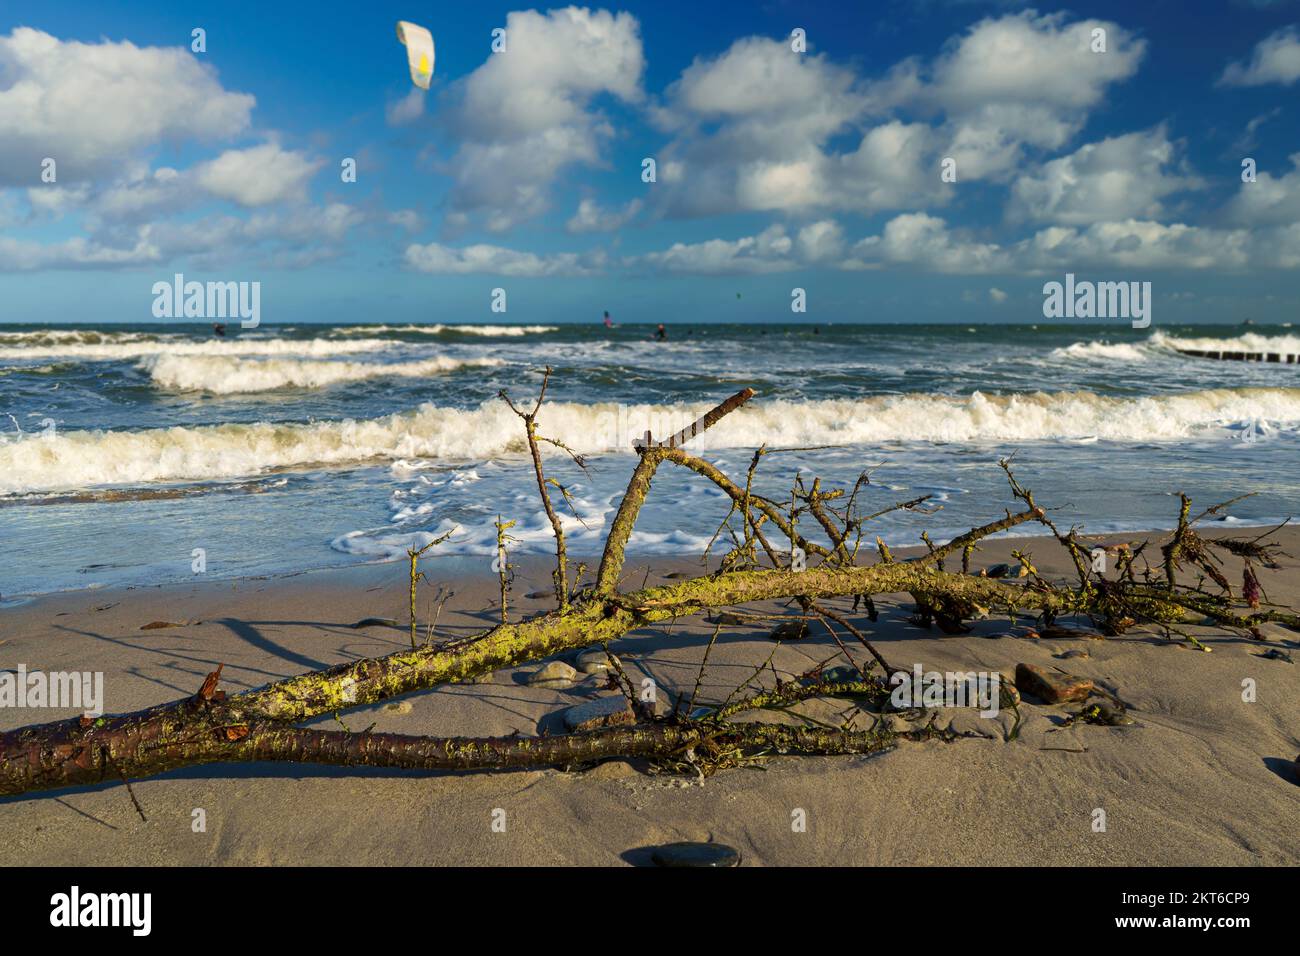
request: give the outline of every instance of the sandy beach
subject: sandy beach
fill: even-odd
[[[874,757],[779,757],[700,780],[651,772],[642,762],[610,761],[588,769],[459,774],[260,764],[210,765],[132,783],[144,821],[120,782],[0,800],[0,823],[11,862],[24,864],[617,865],[645,862],[645,846],[680,840],[718,840],[740,850],[744,865],[1285,865],[1300,862],[1296,825],[1300,799],[1293,763],[1300,748],[1300,668],[1265,651],[1300,656],[1300,635],[1268,624],[1262,644],[1207,627],[1191,628],[1211,654],[1140,629],[1112,639],[1057,640],[1010,635],[1006,618],[978,621],[969,635],[950,636],[911,625],[906,595],[879,600],[880,620],[873,626],[845,600],[829,602],[862,626],[894,665],[1012,673],[1021,662],[1089,678],[1128,705],[1132,726],[1062,725],[1071,707],[1024,702],[1019,739],[1006,741],[1012,712],[988,720],[968,709],[939,709],[937,723],[988,735],[951,742],[908,742]],[[405,627],[351,627],[368,616],[406,621],[407,581],[403,563],[281,577],[64,593],[6,609],[0,617],[0,666],[104,672],[105,712],[125,712],[191,695],[218,664],[224,665],[222,687],[233,694],[293,674],[397,650],[409,643]],[[564,708],[608,692],[594,678],[562,691],[523,684],[538,661],[469,685],[448,686],[353,711],[341,718],[349,729],[475,736],[556,732]],[[701,617],[635,632],[612,647],[632,676],[651,676],[665,691],[690,693],[711,628]],[[432,585],[421,587],[421,614],[438,585],[454,592],[440,615],[435,641],[483,632],[500,616],[495,580],[484,565],[434,559],[423,563]],[[767,626],[724,626],[705,676],[699,702],[719,702],[772,652]],[[986,541],[973,567],[1006,561],[1013,547],[1027,549],[1046,576],[1066,576],[1062,550],[1047,539]],[[816,628],[808,639],[780,645],[771,663],[782,676],[795,676],[839,653],[832,640]],[[511,595],[511,619],[545,611],[549,601],[524,596],[550,584],[545,561],[522,561]],[[701,570],[698,560],[632,559],[625,586],[664,582],[666,573]],[[1261,581],[1274,604],[1300,604],[1299,562],[1289,557]],[[3,729],[70,716],[71,711],[2,709]],[[837,724],[854,711],[851,701],[813,701],[800,711]],[[1290,554],[1300,554],[1300,534],[1287,529],[1276,537]],[[1241,699],[1247,677],[1258,687],[1254,703]],[[206,832],[194,832],[195,809],[204,810]],[[183,627],[141,630],[160,619]],[[752,611],[792,614],[775,603]],[[493,829],[494,812],[504,810],[505,827]],[[1094,829],[1098,809],[1105,812],[1105,832]]]

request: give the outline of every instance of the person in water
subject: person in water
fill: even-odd
[[[605,311],[603,321],[606,328],[613,328],[614,324],[612,320],[608,311]]]
[[[224,337],[226,333],[226,326],[221,323],[213,323],[212,327],[214,335],[220,337]]]
[[[655,339],[659,341],[667,341],[667,336],[666,329],[664,324],[660,323],[657,327],[655,334]]]

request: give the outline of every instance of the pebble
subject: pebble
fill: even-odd
[[[562,689],[570,687],[577,681],[578,673],[574,668],[560,661],[553,661],[528,676],[526,683],[530,686],[555,689]]]
[[[1031,664],[1019,663],[1016,668],[1015,685],[1019,691],[1033,695],[1050,704],[1079,701],[1084,700],[1093,691],[1093,681],[1071,675],[1049,671]]]
[[[164,621],[154,621],[141,626],[140,630],[147,630],[184,627],[188,624],[183,623]]]
[[[590,675],[606,673],[613,670],[609,656],[604,649],[594,648],[582,652],[575,658],[574,665],[581,673]],[[615,660],[621,665],[621,661],[615,655]]]
[[[740,853],[732,847],[718,843],[704,843],[678,842],[657,847],[652,851],[651,858],[655,865],[662,867],[734,867],[740,864]]]
[[[1134,719],[1129,716],[1124,709],[1106,701],[1095,701],[1097,712],[1095,722],[1108,726],[1127,726],[1135,723]]]
[[[1056,654],[1055,656],[1060,659],[1086,659],[1090,658],[1090,654],[1086,650],[1078,649],[1071,649]]]
[[[413,709],[412,704],[408,701],[400,701],[398,702],[391,702],[384,705],[386,711],[402,714],[410,713]]]
[[[1021,702],[1021,696],[1012,677],[1006,674],[1000,674],[999,689],[999,707],[1018,707]]]
[[[780,623],[769,634],[770,639],[785,641],[802,639],[808,635],[808,626],[805,620],[801,619]]]
[[[709,623],[728,625],[745,625],[750,623],[740,616],[731,612],[722,612],[717,615],[709,619]]]
[[[635,718],[625,697],[618,695],[599,698],[568,708],[563,715],[564,722],[572,731],[583,731],[606,727],[633,723]]]

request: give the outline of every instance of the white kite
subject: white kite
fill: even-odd
[[[434,68],[435,51],[433,38],[427,28],[405,21],[398,21],[396,28],[397,36],[400,42],[406,46],[412,83],[425,90],[429,89],[431,79]]]

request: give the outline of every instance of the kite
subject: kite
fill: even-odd
[[[398,21],[396,28],[397,36],[400,42],[406,46],[409,66],[412,82],[417,86],[425,90],[429,89],[434,66],[435,54],[434,41],[429,31],[423,27],[406,21]]]

